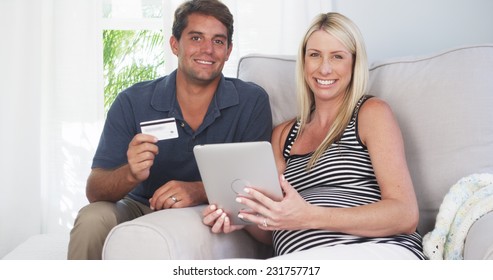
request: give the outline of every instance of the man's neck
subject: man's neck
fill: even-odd
[[[216,80],[207,84],[200,84],[186,81],[177,77],[176,91],[177,99],[179,105],[186,123],[195,131],[201,125],[219,83],[219,79]]]

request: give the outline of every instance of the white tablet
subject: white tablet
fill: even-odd
[[[240,194],[247,196],[243,191],[245,187],[252,187],[259,190],[269,197],[277,201],[282,200],[283,196],[279,181],[277,170],[271,145],[269,142],[261,141],[259,142],[247,142],[215,144],[199,145],[195,146],[193,150],[208,199],[210,204],[215,204],[226,212],[230,218],[232,224],[248,224],[248,221],[241,220],[238,216],[239,211],[246,206],[235,201],[236,197]]]

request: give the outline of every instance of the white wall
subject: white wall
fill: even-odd
[[[489,0],[352,0],[333,0],[333,6],[335,10],[348,16],[360,27],[366,42],[370,62],[396,56],[410,56],[431,54],[457,46],[486,43],[493,43],[493,1]]]

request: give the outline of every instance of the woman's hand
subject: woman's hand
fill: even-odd
[[[210,226],[213,233],[229,233],[238,230],[243,229],[245,225],[232,225],[230,219],[225,212],[221,209],[217,209],[217,205],[210,205],[202,210],[203,219],[203,223],[208,226]]]
[[[305,201],[293,187],[285,179],[281,174],[281,186],[284,192],[284,197],[282,201],[277,202],[272,200],[258,191],[252,188],[244,189],[252,198],[242,196],[237,198],[238,202],[243,204],[254,211],[241,211],[239,216],[258,225],[258,227],[264,230],[293,230],[306,228],[310,228],[309,221],[310,208],[313,206]],[[252,215],[252,212],[257,213]]]

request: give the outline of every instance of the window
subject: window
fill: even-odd
[[[164,74],[164,38],[162,30],[163,23],[162,18],[163,5],[161,0],[103,0],[103,63],[104,85],[104,104],[106,113],[120,91],[140,81],[151,80]]]

